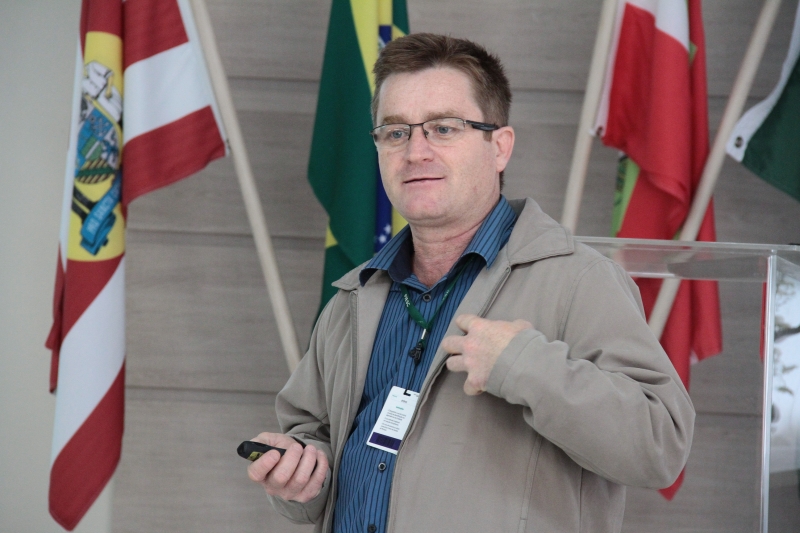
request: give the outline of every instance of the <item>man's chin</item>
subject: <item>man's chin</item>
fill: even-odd
[[[424,205],[411,205],[404,209],[398,209],[398,211],[409,224],[413,226],[430,226],[437,225],[447,218],[447,210],[445,206],[436,204],[426,204]]]

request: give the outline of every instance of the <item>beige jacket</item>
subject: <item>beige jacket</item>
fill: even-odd
[[[695,415],[691,401],[667,357],[645,323],[639,293],[633,282],[619,266],[577,242],[531,200],[510,202],[520,215],[509,241],[491,267],[480,273],[454,315],[472,313],[492,319],[531,321],[535,328],[518,334],[500,356],[488,382],[487,393],[468,398],[462,389],[466,375],[445,370],[446,353],[438,349],[421,391],[419,405],[398,455],[391,493],[387,530],[396,533],[447,532],[619,532],[623,516],[626,484],[656,488],[669,486],[682,470],[690,450]],[[380,270],[361,288],[357,268],[334,284],[340,289],[319,318],[307,353],[275,402],[282,429],[326,451],[333,466],[319,496],[306,504],[272,498],[273,505],[292,521],[317,523],[316,531],[331,532],[339,463],[362,393],[374,338],[391,280]],[[459,333],[452,322],[446,335]]]

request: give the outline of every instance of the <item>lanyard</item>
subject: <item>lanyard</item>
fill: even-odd
[[[441,300],[429,321],[426,321],[422,315],[412,302],[404,284],[399,285],[403,295],[403,301],[407,311],[416,324],[422,327],[422,332],[419,340],[415,347],[410,350],[408,355],[414,360],[415,366],[419,364],[428,341],[428,335],[431,330],[439,312],[450,295],[460,277],[465,269],[467,262],[458,272],[448,284],[442,296]]]

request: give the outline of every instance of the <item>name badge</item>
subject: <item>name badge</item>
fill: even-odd
[[[367,440],[367,445],[383,450],[396,455],[407,431],[420,394],[397,386],[393,386],[379,416],[377,421]]]

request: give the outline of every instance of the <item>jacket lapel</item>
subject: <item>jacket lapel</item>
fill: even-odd
[[[462,335],[461,330],[455,323],[454,318],[462,314],[472,314],[483,316],[510,272],[506,246],[499,253],[491,268],[485,268],[481,270],[454,313],[453,318],[450,322],[444,336],[455,335]],[[434,379],[439,368],[449,354],[438,346],[436,353],[427,374],[425,382],[422,387],[423,391],[428,381]]]
[[[371,355],[379,323],[392,281],[385,272],[379,271],[372,275],[362,288],[358,279],[358,274],[364,265],[361,265],[333,284],[335,287],[348,291],[349,309],[351,319],[351,344],[353,351],[351,355],[353,388],[353,393],[349,407],[348,420],[351,424],[355,417],[362,396]]]

